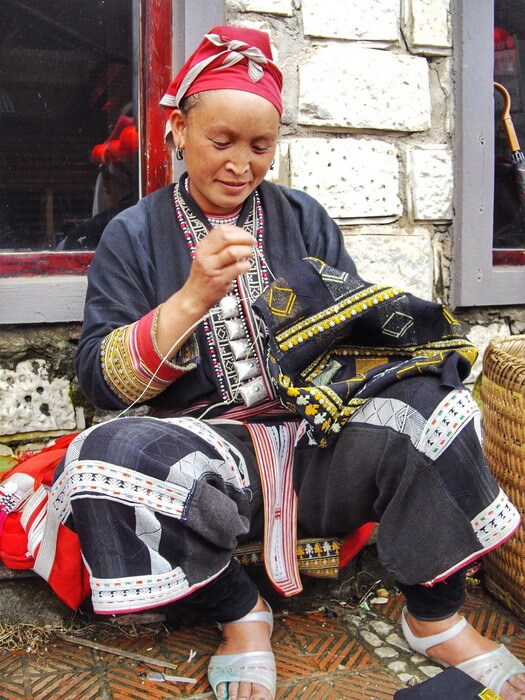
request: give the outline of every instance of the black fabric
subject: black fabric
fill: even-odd
[[[480,698],[489,699],[489,695],[482,693],[487,693],[487,688],[459,669],[452,667],[448,667],[437,675],[417,685],[397,691],[394,695],[394,700],[476,700]],[[491,700],[501,700],[499,695],[489,691]]]
[[[465,600],[465,587],[466,569],[462,569],[448,577],[445,581],[437,583],[433,586],[408,585],[396,580],[397,586],[406,599],[408,612],[418,619],[426,621],[437,621],[450,617],[460,609]]]
[[[184,598],[182,602],[185,606],[196,610],[200,613],[205,614],[218,623],[225,624],[239,619],[248,613],[254,608],[258,598],[258,589],[241,565],[236,559],[232,559],[229,566],[215,579],[197,591]]]

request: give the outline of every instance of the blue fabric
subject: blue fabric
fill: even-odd
[[[95,406],[105,409],[121,409],[125,405],[110,389],[103,378],[100,360],[100,345],[105,336],[115,329],[138,320],[168,298],[184,284],[190,270],[190,256],[185,239],[176,219],[172,197],[173,189],[171,185],[146,197],[111,220],[96,250],[89,270],[83,329],[76,356],[76,370],[81,389]],[[265,224],[264,255],[274,276],[282,275],[288,262],[310,255],[321,258],[343,269],[355,272],[355,265],[346,251],[342,234],[323,208],[314,199],[303,193],[265,182],[258,189],[263,208]],[[179,409],[206,397],[213,403],[220,400],[210,356],[203,350],[199,367],[183,376],[149,403],[156,408]],[[183,186],[181,191],[187,205],[198,218],[207,221]],[[237,224],[242,225],[252,205],[252,197],[248,197]],[[205,349],[203,333],[199,331],[199,344]]]

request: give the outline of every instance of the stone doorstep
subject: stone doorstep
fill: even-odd
[[[0,562],[0,580],[9,580],[25,578],[34,578],[39,576],[32,569],[22,570],[16,570],[6,567]]]

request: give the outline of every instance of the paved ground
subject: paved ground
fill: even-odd
[[[168,608],[154,612],[154,616],[133,616],[122,619],[94,617],[86,613],[72,613],[58,603],[39,579],[0,580],[0,699],[63,700],[132,700],[184,698],[191,700],[212,697],[206,677],[207,662],[218,641],[216,629],[209,622],[192,617],[188,612]],[[277,698],[316,700],[364,699],[379,700],[392,698],[396,690],[416,680],[421,681],[439,672],[439,668],[409,650],[402,637],[398,622],[403,602],[388,579],[382,578],[372,546],[366,548],[337,581],[304,579],[305,593],[291,599],[278,598],[267,586],[259,569],[254,574],[274,609],[276,620],[273,640],[279,676]],[[486,592],[482,584],[473,582],[469,587],[465,611],[471,623],[490,637],[505,642],[517,656],[525,661],[525,626]],[[155,682],[147,678],[154,671],[195,678],[195,683]],[[159,662],[161,666],[118,655],[115,651],[139,655]],[[389,593],[380,596],[382,587]]]

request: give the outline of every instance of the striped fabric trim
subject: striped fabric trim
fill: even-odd
[[[218,405],[216,415],[212,409],[216,405],[206,401],[197,402],[183,409],[177,411],[177,416],[187,416],[198,417],[205,413],[207,422],[216,418],[226,418],[232,420],[246,420],[255,418],[260,419],[279,417],[290,420],[297,416],[288,409],[284,408],[280,400],[276,399],[248,407],[242,404],[235,405],[225,410],[222,404]],[[168,410],[161,411],[159,410],[154,415],[159,418],[164,418],[172,416],[172,412]]]
[[[297,498],[293,486],[293,465],[295,441],[298,428],[295,422],[286,422],[278,426],[265,426],[257,423],[245,424],[251,435],[260,472],[263,490],[265,519],[264,530],[264,560],[266,571],[275,588],[284,596],[291,596],[303,591],[299,573],[296,554],[297,548],[297,534],[296,530],[297,512]]]
[[[431,586],[446,579],[451,575],[486,554],[492,551],[508,540],[520,527],[521,517],[519,513],[501,489],[494,501],[470,522],[480,543],[480,549],[472,553],[449,569],[443,572],[433,579],[421,585]]]
[[[416,445],[417,449],[434,461],[449,447],[457,436],[471,420],[475,420],[476,430],[480,438],[480,411],[470,392],[466,389],[452,390],[437,406],[428,420],[420,439]]]
[[[168,572],[143,576],[108,579],[98,579],[90,575],[91,591],[94,612],[98,614],[124,614],[148,609],[173,602],[200,589],[218,577],[227,567],[225,567],[207,579],[194,585],[190,585],[182,569],[178,567]]]
[[[46,502],[45,511],[45,517],[44,530],[33,568],[35,572],[47,581],[51,580],[50,579],[54,564],[56,560],[58,539],[60,523],[56,514],[52,508],[50,508]]]
[[[158,314],[161,307],[157,307],[141,319],[131,324],[115,329],[101,343],[101,363],[104,379],[113,392],[127,404],[140,400],[145,402],[160,393],[182,374],[196,367],[195,358],[198,353],[194,336],[183,347],[177,357],[182,359],[183,365],[176,364],[163,360],[156,347],[155,332]]]
[[[48,493],[44,486],[40,485],[26,502],[21,518],[21,525],[27,533],[28,543],[28,552],[32,557],[36,557],[43,537],[47,511]]]
[[[520,522],[520,516],[517,510],[509,500],[505,493],[500,489],[499,493],[495,500],[476,517],[472,522],[475,533],[484,548],[492,547],[495,542],[499,543],[511,535],[516,529]]]

